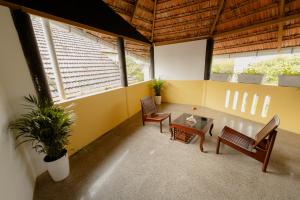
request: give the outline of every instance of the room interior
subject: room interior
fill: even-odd
[[[300,128],[299,124],[300,102],[300,86],[282,86],[275,72],[287,65],[289,59],[300,59],[300,0],[292,0],[134,0],[72,1],[72,3],[55,0],[36,1],[0,0],[0,128],[0,156],[2,161],[0,167],[0,198],[9,200],[28,199],[200,199],[298,199],[300,194]],[[67,177],[57,182],[52,179],[44,160],[46,154],[36,152],[31,142],[16,146],[21,138],[16,139],[8,125],[27,111],[24,107],[24,96],[35,95],[38,99],[49,98],[54,105],[64,109],[71,107],[75,116],[66,148],[70,171]],[[245,73],[247,66],[256,66],[256,62],[264,63],[272,58],[287,59],[274,70],[268,72],[268,67],[273,69],[274,62],[261,68],[265,78],[259,83],[239,82],[239,75]],[[183,133],[190,129],[176,129],[177,120],[185,113],[202,126],[194,133]],[[229,79],[221,80],[212,79],[219,60],[233,63]],[[261,140],[257,135],[274,116],[280,117],[268,131]],[[228,129],[243,135],[233,142],[236,148],[229,145],[231,139],[225,138]],[[289,80],[300,77],[300,61],[296,61]],[[150,116],[140,102],[146,97],[150,97],[151,111]],[[153,84],[155,80],[163,80],[161,95],[157,95]],[[158,120],[145,120],[157,113],[168,113]],[[247,148],[240,148],[240,142],[249,141]],[[179,135],[188,137],[188,142],[179,141]],[[157,103],[155,96],[161,96],[161,104]],[[216,147],[221,139],[219,152]],[[201,124],[197,119],[204,118]],[[254,153],[260,154],[255,158]]]

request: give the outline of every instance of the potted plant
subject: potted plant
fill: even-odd
[[[254,68],[248,68],[248,69],[243,72],[244,73],[238,74],[238,82],[241,83],[257,84],[261,84],[264,77],[264,74],[260,73]]]
[[[234,65],[234,60],[230,59],[217,59],[213,60],[212,67],[212,72],[210,78],[210,80],[226,82],[226,81],[230,81],[231,77],[233,73]]]
[[[60,181],[66,178],[69,174],[69,160],[67,151],[65,147],[69,142],[71,127],[74,121],[74,116],[72,111],[60,107],[54,104],[51,100],[45,99],[39,99],[30,95],[25,98],[26,103],[24,106],[29,112],[20,116],[21,117],[10,123],[9,127],[16,135],[16,140],[21,139],[17,146],[26,142],[30,142],[33,148],[39,153],[45,153],[44,162],[46,163],[48,171],[54,181]]]
[[[152,88],[154,89],[155,97],[155,103],[158,105],[162,104],[161,103],[161,92],[164,82],[164,81],[159,78],[158,79],[154,79],[152,83]]]
[[[224,70],[223,70],[220,68],[213,68],[212,71],[212,73],[210,77],[210,80],[217,81],[219,81],[226,82],[230,80],[232,73],[232,71]]]
[[[278,85],[281,86],[296,87],[300,87],[300,71],[296,71],[291,69],[291,67],[285,67],[280,73],[278,76]]]

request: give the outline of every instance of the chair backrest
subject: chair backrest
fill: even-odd
[[[269,135],[279,126],[280,122],[280,120],[278,116],[276,114],[267,124],[266,126],[261,129],[259,133],[255,136],[255,142],[254,147],[258,145],[261,142]]]
[[[149,115],[157,113],[157,109],[153,99],[153,97],[149,96],[148,96],[141,98],[141,99],[142,113],[145,115]]]

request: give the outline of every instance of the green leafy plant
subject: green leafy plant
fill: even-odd
[[[16,139],[23,139],[16,145],[18,146],[26,142],[31,142],[33,148],[38,152],[47,154],[49,161],[53,161],[59,158],[64,155],[65,151],[65,147],[69,142],[69,138],[71,130],[71,126],[74,122],[74,116],[73,111],[67,109],[62,108],[54,104],[51,100],[45,99],[39,99],[34,96],[28,95],[30,96],[25,97],[25,101],[24,108],[30,111],[25,114],[21,115],[21,117],[14,121],[10,123],[9,127],[16,135]]]
[[[293,67],[288,66],[287,67],[283,67],[281,71],[280,72],[281,75],[296,76],[300,76],[300,71],[296,71],[291,68]]]
[[[159,78],[158,79],[154,79],[152,82],[152,87],[154,90],[156,96],[161,96],[161,92],[164,82],[164,81]]]
[[[126,56],[126,60],[127,72],[128,76],[137,80],[138,82],[143,81],[144,81],[144,74],[142,70],[141,64],[138,63],[137,60],[132,57],[128,56]]]
[[[225,60],[213,60],[212,67],[212,73],[221,73],[232,74],[233,72],[234,63],[232,59],[227,59]]]
[[[262,73],[258,72],[255,68],[249,68],[245,70],[242,72],[245,74],[253,75],[260,74]]]

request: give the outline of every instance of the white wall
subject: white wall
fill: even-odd
[[[159,46],[155,46],[154,50],[155,70],[155,76],[163,79],[170,80],[203,80],[204,78],[205,59],[206,45],[206,40],[199,40],[195,41],[188,42],[175,44]]]
[[[30,94],[35,94],[33,84],[31,79],[17,34],[8,8],[0,6],[0,88],[0,158],[1,162],[0,167],[0,198],[7,200],[23,200],[32,199],[35,181],[36,177],[45,170],[42,160],[42,156],[33,151],[29,145],[23,145],[21,148],[15,149],[14,138],[7,130],[7,124],[14,118],[23,112],[21,104],[23,101],[23,96]]]

